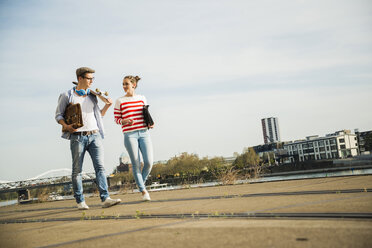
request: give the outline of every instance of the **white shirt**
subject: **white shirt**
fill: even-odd
[[[94,104],[90,97],[84,97],[78,96],[74,93],[73,99],[73,103],[76,104],[76,103],[80,103],[82,111],[83,127],[77,129],[77,132],[88,131],[98,130],[98,127],[96,119],[94,113]]]

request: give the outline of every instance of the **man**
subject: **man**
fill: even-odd
[[[70,146],[72,157],[72,182],[75,198],[77,203],[78,209],[83,210],[90,209],[84,200],[82,180],[82,168],[84,157],[86,150],[90,154],[96,174],[96,179],[102,203],[102,207],[109,207],[120,203],[121,199],[111,199],[108,192],[107,179],[104,173],[104,153],[102,141],[104,137],[104,129],[102,119],[106,112],[112,104],[111,98],[108,103],[101,110],[98,105],[97,97],[89,93],[89,89],[93,82],[95,70],[87,67],[81,67],[76,70],[76,74],[78,82],[76,87],[74,87],[68,91],[63,93],[59,96],[55,119],[62,126],[63,138],[70,140]],[[66,108],[69,103],[80,103],[81,107],[83,122],[83,126],[77,129],[74,128],[73,125],[67,125],[64,118],[64,113]]]

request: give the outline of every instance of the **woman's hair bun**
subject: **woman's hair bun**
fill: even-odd
[[[136,84],[135,88],[137,88],[138,84],[138,82],[141,78],[138,76],[136,76],[128,75],[123,78],[125,79],[129,79],[131,83]]]

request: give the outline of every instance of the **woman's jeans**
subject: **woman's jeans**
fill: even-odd
[[[104,166],[104,151],[101,137],[99,133],[94,133],[96,134],[86,135],[87,136],[82,135],[72,134],[70,141],[70,147],[72,155],[72,183],[74,192],[74,196],[77,203],[84,202],[82,179],[82,167],[85,153],[87,150],[91,157],[95,171],[96,176],[96,180],[100,195],[101,201],[103,201],[109,196],[107,183],[107,179],[105,175]]]
[[[149,131],[146,128],[145,130],[141,130],[124,133],[124,144],[126,148],[130,158],[132,165],[132,169],[133,173],[136,183],[139,188],[140,192],[146,191],[145,184],[146,180],[148,177],[151,171],[153,163],[153,151],[151,139]],[[144,165],[141,173],[141,167],[140,152],[141,152]]]

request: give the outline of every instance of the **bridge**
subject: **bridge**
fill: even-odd
[[[72,180],[71,178],[72,170],[67,168],[62,168],[60,169],[56,169],[50,170],[39,175],[35,177],[20,181],[4,182],[0,183],[0,193],[17,192],[17,190],[38,188],[50,186],[58,186],[71,184]],[[95,181],[95,173],[89,173],[83,172],[82,175],[83,182],[91,182]]]

